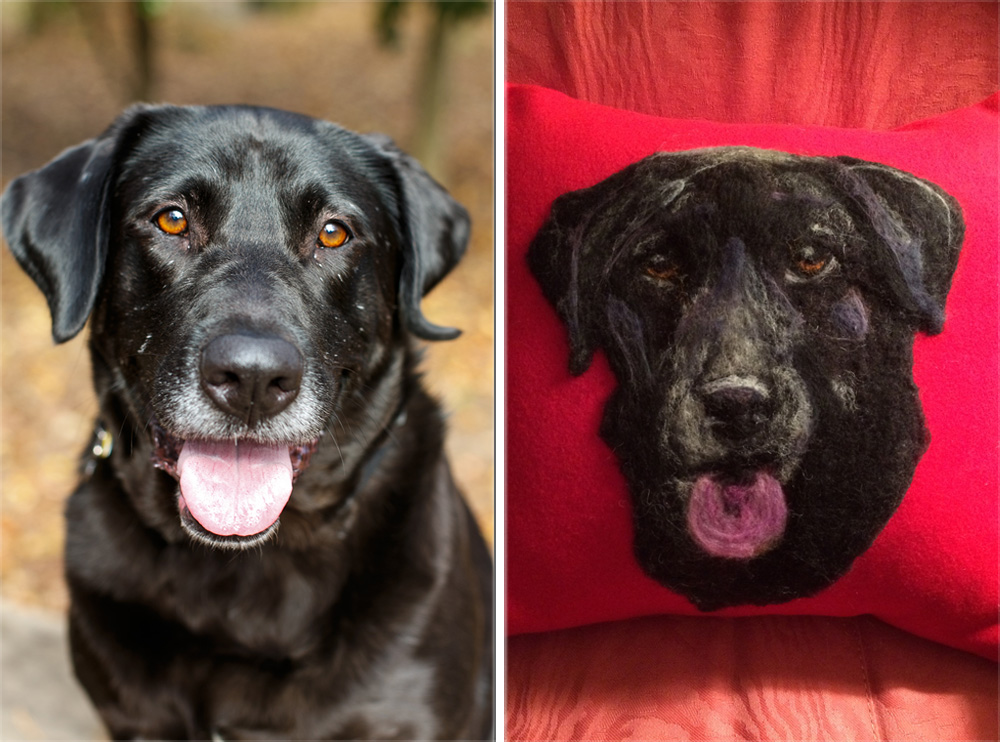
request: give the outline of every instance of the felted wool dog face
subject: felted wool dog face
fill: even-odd
[[[636,557],[646,573],[706,611],[739,604],[771,604],[811,595],[837,580],[870,545],[900,503],[928,440],[911,368],[914,331],[938,333],[964,230],[958,203],[937,186],[894,168],[845,157],[807,157],[740,146],[650,155],[591,188],[561,195],[529,250],[529,265],[569,330],[571,373],[583,374],[597,348],[605,352],[619,383],[606,405],[600,434],[617,455],[631,492]]]

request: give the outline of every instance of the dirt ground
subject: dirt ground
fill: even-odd
[[[280,107],[332,120],[356,130],[385,132],[406,148],[416,121],[416,92],[422,48],[430,15],[419,3],[406,6],[398,50],[381,47],[376,39],[374,3],[288,3],[276,10],[253,13],[245,3],[163,3],[154,24],[156,79],[153,101],[190,104],[242,102]],[[0,510],[0,578],[4,598],[56,609],[64,608],[67,599],[61,573],[62,507],[75,479],[75,457],[92,436],[94,405],[84,334],[63,345],[52,346],[48,312],[43,298],[5,250],[0,262],[0,358],[2,362]],[[450,414],[449,447],[453,468],[490,540],[493,528],[493,336],[493,18],[489,14],[461,23],[450,46],[444,81],[447,99],[439,120],[443,154],[436,175],[470,211],[473,218],[472,242],[466,260],[424,302],[424,313],[435,323],[461,327],[465,333],[456,341],[428,346],[425,365],[429,387],[442,398]],[[65,148],[98,134],[129,101],[128,74],[135,67],[124,32],[127,21],[122,3],[83,3],[89,16],[85,25],[78,11],[53,3],[40,27],[34,26],[26,3],[2,2],[2,118],[0,175],[4,186],[17,174],[42,165]]]

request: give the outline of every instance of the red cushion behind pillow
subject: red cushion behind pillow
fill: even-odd
[[[804,614],[843,615],[872,614],[911,632],[996,659],[998,635],[997,424],[998,393],[997,248],[998,99],[888,132],[758,125],[733,125],[655,118],[578,101],[539,87],[509,86],[507,108],[507,571],[508,633],[530,632],[656,613],[698,613],[689,602],[646,577],[633,558],[628,491],[615,457],[597,434],[603,407],[616,382],[601,354],[581,377],[569,376],[567,332],[526,266],[525,252],[558,194],[592,185],[651,152],[739,144],[809,155],[848,155],[897,167],[940,185],[960,202],[966,222],[966,238],[947,304],[945,328],[941,336],[916,338],[914,373],[932,440],[901,506],[872,547],[857,560],[848,574],[818,595],[775,606],[728,608],[713,615]]]

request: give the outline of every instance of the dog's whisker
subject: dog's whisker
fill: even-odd
[[[326,429],[329,434],[329,437],[331,441],[336,448],[341,460],[342,469],[347,470],[347,464],[340,446],[336,435],[327,423]],[[336,422],[338,418],[334,418],[334,422]],[[343,425],[341,425],[342,429]]]

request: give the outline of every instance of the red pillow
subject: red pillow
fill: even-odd
[[[914,371],[931,440],[902,503],[872,546],[857,559],[847,574],[814,596],[774,605],[724,608],[709,615],[812,614],[840,616],[871,614],[916,634],[996,659],[998,639],[997,417],[998,399],[997,297],[998,95],[975,106],[888,131],[731,124],[663,119],[581,102],[543,88],[509,85],[507,97],[507,570],[507,632],[531,632],[657,613],[699,614],[691,602],[647,577],[634,559],[629,493],[617,459],[598,434],[605,403],[617,384],[602,352],[581,376],[570,376],[567,331],[527,266],[526,253],[557,195],[592,186],[651,153],[739,144],[806,155],[847,155],[896,167],[939,185],[960,203],[966,224],[965,240],[947,301],[943,333],[916,337]]]

